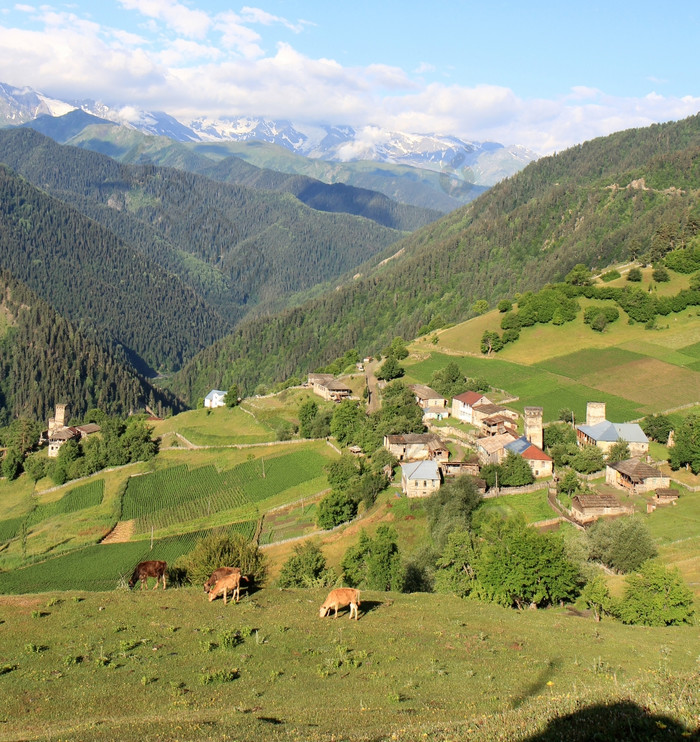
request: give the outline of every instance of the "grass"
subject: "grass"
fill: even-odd
[[[527,493],[484,499],[479,509],[488,511],[495,510],[506,516],[517,513],[522,514],[528,523],[533,523],[557,517],[557,513],[549,506],[547,498],[547,488]]]
[[[560,609],[518,612],[449,596],[363,593],[360,620],[319,619],[317,610],[327,591],[263,589],[225,608],[220,600],[209,603],[199,588],[152,592],[48,593],[25,598],[0,597],[4,625],[0,664],[3,698],[1,739],[159,740],[349,740],[515,740],[558,729],[556,738],[575,739],[581,714],[597,714],[594,726],[613,735],[616,721],[626,723],[626,737],[641,726],[653,731],[636,739],[680,739],[682,731],[695,729],[700,708],[697,663],[699,644],[696,627],[645,629],[575,617]]]

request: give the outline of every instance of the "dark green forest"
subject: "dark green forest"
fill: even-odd
[[[176,276],[232,325],[254,310],[261,312],[265,306],[284,309],[291,296],[349,272],[401,237],[403,233],[383,227],[370,220],[343,213],[326,213],[309,208],[291,195],[228,184],[188,172],[149,165],[123,165],[101,154],[58,144],[30,129],[0,130],[0,159],[36,186],[47,191],[110,230],[115,235]]]
[[[688,222],[697,217],[700,182],[700,115],[682,121],[622,132],[586,143],[534,163],[468,205],[391,246],[391,254],[403,250],[398,258],[381,265],[387,251],[357,270],[366,277],[281,314],[244,323],[233,334],[201,353],[176,376],[174,388],[185,398],[193,400],[216,381],[225,385],[235,381],[248,393],[260,382],[268,383],[303,373],[329,362],[344,349],[357,348],[361,354],[377,352],[398,334],[409,339],[438,316],[443,323],[462,321],[473,315],[472,304],[483,299],[492,307],[503,298],[559,281],[579,262],[596,269],[632,257],[653,260],[680,245]]]
[[[147,404],[157,414],[182,411],[183,406],[171,393],[155,388],[124,360],[120,359],[100,342],[93,330],[80,331],[6,271],[0,271],[0,428],[19,417],[45,421],[54,410],[56,403],[70,400],[71,415],[81,419],[89,408],[98,408],[111,414],[125,415],[133,411],[143,410]]]

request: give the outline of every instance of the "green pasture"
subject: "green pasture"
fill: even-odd
[[[125,584],[135,567],[140,561],[154,559],[164,560],[172,564],[177,558],[193,549],[199,539],[212,530],[193,531],[162,539],[154,539],[152,549],[150,539],[114,544],[98,544],[52,558],[30,566],[0,573],[0,593],[19,594],[44,592],[48,590],[76,591],[94,591],[113,590]],[[244,534],[248,538],[252,538],[255,532],[256,520],[231,524],[222,530]]]
[[[178,433],[195,445],[205,446],[219,446],[246,443],[262,443],[275,440],[274,431],[238,406],[233,408],[222,407],[213,409],[199,409],[185,412],[154,424],[154,434],[164,437],[165,445],[178,445],[172,433]]]
[[[210,603],[199,587],[161,591],[49,592],[42,595],[0,598],[3,641],[0,650],[0,682],[3,693],[1,739],[148,742],[158,740],[294,740],[298,742],[392,740],[400,742],[463,740],[522,740],[547,732],[550,739],[580,739],[580,729],[597,729],[609,739],[679,740],[695,732],[700,712],[700,685],[696,662],[700,648],[697,627],[640,628],[575,616],[562,609],[520,612],[444,595],[363,592],[359,621],[318,617],[318,608],[328,591],[262,589],[227,607],[220,600]]]
[[[557,517],[557,513],[549,506],[547,498],[547,488],[531,492],[512,495],[505,495],[492,498],[484,499],[479,506],[479,511],[498,511],[504,518],[516,514],[521,514],[529,524]]]

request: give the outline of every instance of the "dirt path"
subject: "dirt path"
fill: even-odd
[[[109,534],[100,542],[101,544],[122,543],[130,541],[134,531],[135,524],[135,520],[129,520],[125,521],[119,521]]]
[[[366,383],[369,393],[367,403],[367,412],[370,414],[380,409],[380,397],[378,389],[378,381],[375,375],[375,372],[379,364],[377,361],[370,361],[365,366],[365,377]]]

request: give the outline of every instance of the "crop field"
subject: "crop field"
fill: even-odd
[[[263,501],[274,498],[287,491],[294,491],[300,485],[323,478],[327,459],[312,449],[305,448],[269,458],[263,457],[244,462],[229,470],[217,471],[212,465],[190,469],[184,465],[168,468],[144,475],[130,478],[123,500],[121,520],[136,520],[135,533],[140,534],[168,528],[177,524],[193,521],[223,511],[237,511],[242,517],[256,517],[257,505]]]
[[[604,729],[608,739],[680,740],[695,733],[700,712],[699,641],[696,627],[640,628],[579,617],[561,609],[519,612],[444,595],[363,593],[359,621],[318,617],[325,590],[259,590],[236,604],[209,603],[199,587],[161,591],[53,592],[38,595],[0,598],[3,641],[0,650],[0,685],[3,695],[0,740],[155,741],[162,740],[371,741],[524,740],[547,732],[547,739],[582,739],[581,730]]]
[[[270,513],[265,515],[260,540],[261,546],[309,534],[316,530],[317,503],[311,502],[299,506]]]
[[[199,539],[209,533],[211,529],[205,531],[196,531],[166,538],[154,540],[152,550],[149,539],[124,543],[94,545],[26,567],[0,573],[0,593],[33,593],[51,590],[66,590],[95,591],[112,590],[124,585],[138,562],[148,559],[160,559],[172,563],[180,556],[192,550]],[[241,533],[250,539],[254,535],[256,520],[232,524],[224,529],[216,529],[217,532]]]

